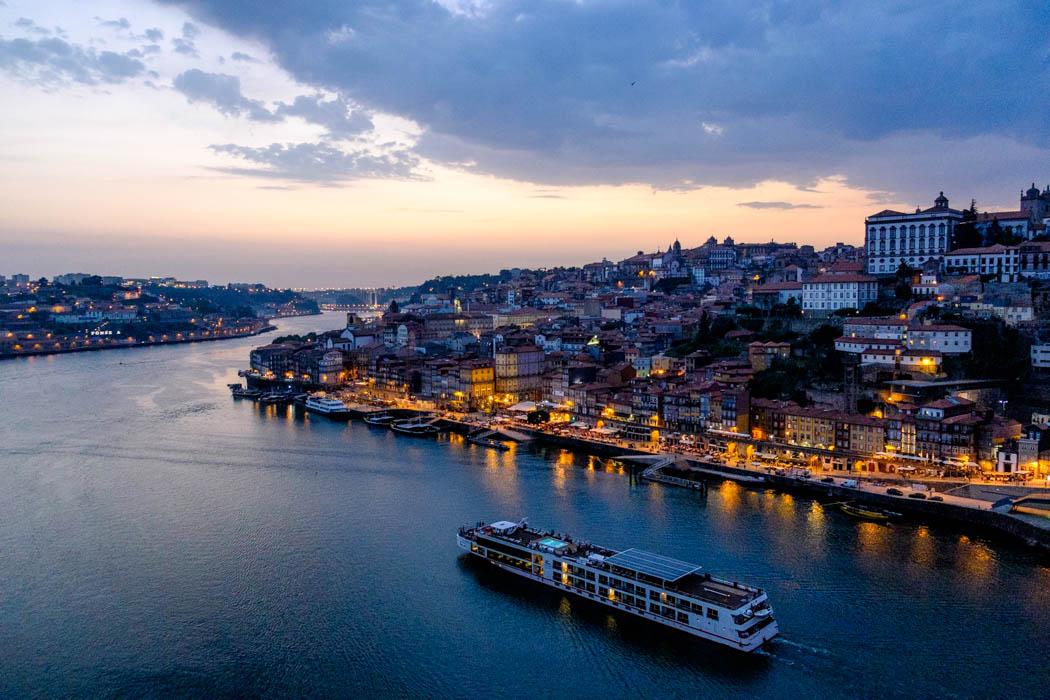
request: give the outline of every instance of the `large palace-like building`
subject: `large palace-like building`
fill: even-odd
[[[865,246],[867,254],[867,270],[869,274],[889,274],[895,272],[901,263],[906,263],[914,269],[932,257],[942,257],[950,248],[955,225],[961,221],[963,216],[961,211],[950,208],[948,199],[942,191],[930,209],[917,208],[913,214],[890,210],[884,210],[866,218]]]

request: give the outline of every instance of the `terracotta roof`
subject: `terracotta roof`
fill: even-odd
[[[1005,221],[1009,221],[1021,219],[1030,219],[1029,213],[1021,210],[1016,211],[992,212],[979,213],[977,217],[977,221],[982,223],[986,222],[990,222],[994,220]]]
[[[792,291],[801,290],[803,286],[801,282],[787,281],[782,282],[777,282],[767,283],[754,288],[753,293],[775,292],[784,291]]]
[[[944,325],[927,325],[909,326],[908,331],[910,332],[929,331],[933,332],[950,331],[969,331],[969,329],[955,325],[946,324]]]
[[[945,254],[950,256],[957,255],[969,255],[992,254],[1002,253],[1011,250],[1016,250],[1018,246],[1007,246],[1000,244],[984,247],[956,249]]]
[[[879,338],[857,337],[842,336],[836,339],[836,343],[840,342],[859,343],[874,345],[875,344],[883,344],[900,345],[900,340],[893,338]]]
[[[844,323],[847,325],[891,325],[908,326],[908,321],[894,317],[855,317],[846,319]]]
[[[922,405],[921,408],[932,408],[939,409],[950,408],[958,406],[972,406],[976,403],[967,399],[954,397],[950,397],[930,402]]]
[[[851,273],[846,273],[842,274],[824,274],[807,281],[803,284],[849,283],[877,283],[876,279],[867,275]]]
[[[837,261],[831,265],[828,269],[829,272],[862,272],[864,268],[864,264],[865,263],[841,260],[843,261]]]

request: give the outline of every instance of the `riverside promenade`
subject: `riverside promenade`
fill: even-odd
[[[694,447],[682,450],[563,429],[553,430],[514,419],[429,409],[416,403],[398,402],[391,406],[377,406],[350,394],[342,399],[357,418],[376,413],[388,413],[400,417],[424,414],[432,416],[443,429],[463,435],[494,430],[497,434],[506,430],[540,444],[622,461],[636,466],[628,471],[635,478],[658,457],[669,458],[668,464],[643,480],[702,491],[706,490],[695,485],[713,478],[731,480],[753,488],[771,488],[841,501],[861,502],[911,517],[955,523],[993,535],[1002,535],[1035,546],[1050,550],[1050,516],[1011,513],[1010,500],[1034,494],[1046,495],[1050,507],[1050,490],[1045,486],[1010,486],[977,480],[911,477],[895,473],[847,472],[825,468],[805,476],[808,470],[759,466],[723,461]],[[887,493],[890,487],[900,491],[901,495]]]

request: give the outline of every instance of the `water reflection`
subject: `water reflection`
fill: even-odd
[[[933,539],[930,535],[929,529],[926,525],[921,525],[915,529],[913,541],[912,556],[913,562],[923,567],[933,567],[936,563],[936,545]]]
[[[966,589],[975,592],[988,586],[997,566],[997,561],[994,553],[985,543],[972,541],[966,535],[959,538],[956,550],[956,568]]]
[[[858,543],[862,554],[869,558],[875,555],[885,555],[889,553],[889,528],[883,525],[871,522],[857,522]]]

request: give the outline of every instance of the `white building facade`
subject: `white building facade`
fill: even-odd
[[[955,225],[962,220],[962,212],[948,207],[949,202],[942,191],[935,201],[934,207],[910,214],[892,210],[884,210],[865,219],[865,247],[867,255],[867,270],[869,274],[886,275],[894,273],[903,262],[911,267],[918,267],[931,258],[941,257],[950,249]]]
[[[803,283],[802,298],[803,312],[832,312],[839,309],[861,309],[868,303],[876,300],[878,295],[878,280],[865,275],[847,274],[829,275],[825,274]]]
[[[966,274],[994,275],[1002,282],[1016,282],[1020,277],[1020,259],[1019,248],[1015,246],[994,245],[981,248],[958,249],[949,253],[944,256],[944,268],[946,273],[951,275]]]
[[[924,326],[910,326],[905,333],[903,339],[904,346],[910,350],[927,350],[938,351],[945,354],[961,354],[970,352],[972,343],[972,330],[954,325],[922,325]]]

